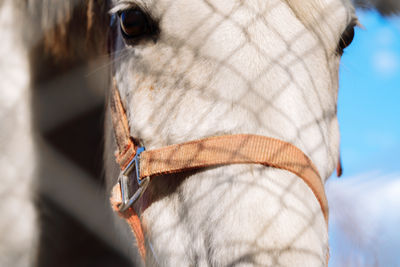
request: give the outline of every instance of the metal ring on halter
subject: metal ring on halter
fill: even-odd
[[[135,157],[130,161],[128,165],[120,174],[118,178],[118,181],[120,185],[121,193],[121,203],[119,207],[119,211],[124,211],[137,201],[140,197],[146,190],[150,180],[150,177],[146,177],[140,180],[140,154],[145,150],[144,146],[137,149]],[[137,183],[139,187],[137,191],[130,197],[129,186],[129,179],[128,175],[132,170],[134,167],[136,171],[136,177]]]

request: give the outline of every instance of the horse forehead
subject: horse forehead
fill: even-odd
[[[338,8],[339,5],[347,8],[352,13],[354,13],[351,0],[271,0],[267,1],[263,0],[220,0],[216,1],[204,0],[193,0],[189,1],[185,0],[112,0],[113,5],[116,6],[120,5],[123,6],[135,5],[146,8],[150,12],[156,13],[156,15],[161,16],[169,9],[173,6],[183,8],[182,12],[186,10],[189,7],[196,7],[200,13],[202,9],[228,15],[236,8],[242,7],[246,7],[259,14],[263,11],[269,8],[273,8],[279,3],[286,4],[288,8],[293,9],[300,20],[307,20],[308,17],[326,13]]]
[[[295,33],[301,31],[314,31],[324,39],[326,43],[336,43],[339,36],[350,21],[355,19],[354,10],[349,0],[235,0],[221,0],[215,1],[207,0],[113,0],[115,10],[128,8],[132,6],[137,6],[144,10],[154,19],[159,22],[160,30],[169,35],[186,39],[189,35],[193,39],[200,36],[197,41],[205,39],[200,32],[210,32],[214,28],[234,28],[247,34],[249,28],[258,25],[265,29],[262,24],[269,28],[276,28],[279,33],[291,39],[290,32]],[[263,32],[256,28],[255,34]]]

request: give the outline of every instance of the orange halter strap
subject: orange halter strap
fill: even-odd
[[[128,222],[136,238],[138,249],[144,261],[146,256],[145,239],[139,217],[132,206],[141,196],[146,189],[151,179],[161,175],[182,172],[206,167],[233,164],[260,164],[289,171],[295,174],[309,186],[319,203],[325,219],[328,225],[328,205],[322,180],[316,168],[312,162],[302,151],[292,144],[276,139],[263,136],[247,134],[216,136],[146,151],[143,147],[139,147],[130,136],[129,123],[119,93],[115,80],[113,80],[112,92],[110,102],[110,106],[116,142],[118,147],[116,154],[116,159],[122,170],[117,183],[112,190],[111,203],[115,211]],[[129,180],[132,176],[136,178],[136,190],[132,195],[129,191]],[[134,169],[135,175],[131,173]]]

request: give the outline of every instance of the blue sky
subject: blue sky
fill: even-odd
[[[371,171],[393,172],[400,171],[400,47],[400,18],[385,19],[375,12],[358,12],[359,19],[366,29],[357,28],[354,43],[347,48],[341,62],[340,77],[340,85],[338,105],[338,113],[341,132],[341,151],[345,176]]]
[[[377,258],[378,266],[400,266],[400,258],[398,251],[400,244],[400,127],[400,16],[395,18],[383,18],[376,12],[359,11],[358,16],[365,29],[357,28],[354,42],[345,52],[342,59],[340,73],[340,84],[338,106],[338,114],[341,133],[341,150],[344,173],[343,178],[339,179],[332,177],[327,186],[327,191],[331,210],[330,223],[331,267],[344,266],[339,257],[351,257],[359,259],[358,266],[371,266]],[[354,262],[347,266],[355,266]]]

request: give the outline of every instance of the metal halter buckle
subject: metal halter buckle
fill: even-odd
[[[140,180],[140,154],[145,150],[144,146],[137,149],[135,157],[132,159],[124,170],[120,172],[118,179],[121,191],[121,197],[122,201],[118,209],[122,212],[129,208],[133,204],[135,203],[146,190],[150,180],[150,177],[146,177]],[[130,197],[129,186],[129,179],[128,175],[132,170],[134,167],[136,171],[136,180],[139,187],[137,191]]]

